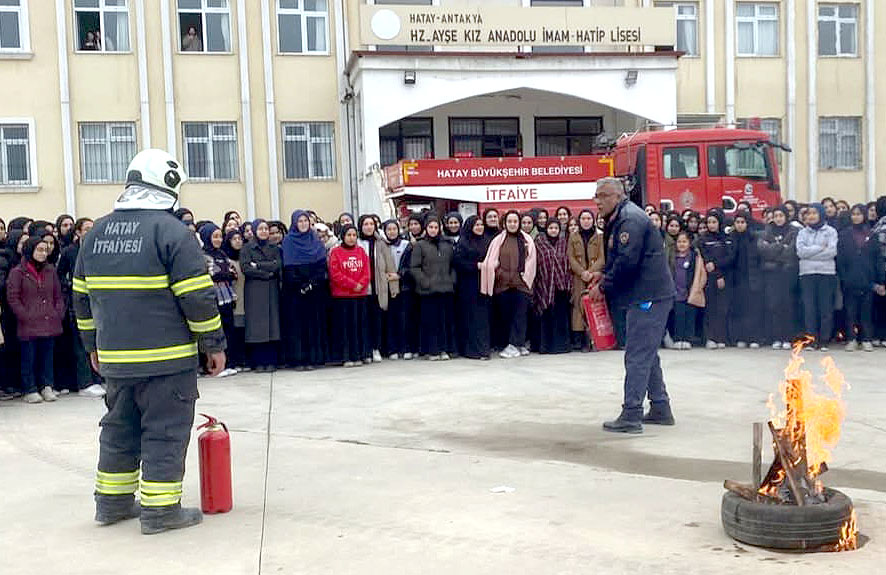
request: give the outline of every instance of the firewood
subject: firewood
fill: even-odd
[[[762,423],[756,422],[753,425],[753,441],[752,464],[752,485],[756,491],[761,486],[762,463]]]
[[[778,498],[759,493],[755,488],[750,485],[731,480],[724,480],[724,488],[731,492],[735,493],[741,497],[750,501],[755,501],[759,502],[766,501],[773,503],[778,503],[782,502]]]
[[[793,457],[792,448],[770,421],[768,426],[775,441],[775,445],[791,492],[798,506],[805,506],[805,500],[803,491],[800,485],[800,478],[806,475],[805,465],[802,473],[798,473],[798,469],[793,462]]]

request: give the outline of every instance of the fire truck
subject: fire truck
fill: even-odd
[[[746,129],[712,128],[638,132],[621,136],[614,144],[597,153],[579,156],[562,156],[404,160],[385,169],[386,196],[399,216],[428,209],[441,213],[457,210],[463,214],[479,213],[488,208],[527,210],[538,207],[553,211],[559,206],[568,206],[573,212],[586,207],[594,208],[595,182],[604,176],[623,177],[632,200],[639,205],[651,204],[662,210],[705,210],[719,206],[727,213],[734,213],[740,201],[747,201],[756,213],[781,202],[777,151],[791,151],[787,146],[771,140],[765,132]]]

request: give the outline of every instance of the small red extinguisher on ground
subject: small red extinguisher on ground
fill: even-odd
[[[208,420],[197,429],[207,428],[198,438],[201,492],[201,505],[203,513],[224,513],[232,510],[232,488],[230,438],[226,425],[215,418],[204,414],[199,414]]]

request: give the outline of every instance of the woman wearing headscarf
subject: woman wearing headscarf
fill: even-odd
[[[255,371],[265,373],[274,371],[277,364],[277,346],[280,339],[280,289],[279,285],[282,268],[282,257],[280,248],[269,243],[269,228],[266,220],[258,219],[253,222],[256,237],[241,250],[240,265],[246,279],[244,289],[246,320],[246,342],[250,348],[251,362]]]
[[[4,397],[10,399],[21,395],[20,345],[17,335],[17,323],[15,313],[9,305],[7,297],[7,289],[9,274],[22,262],[22,254],[29,237],[21,226],[27,225],[27,218],[16,218],[11,221],[6,240],[6,247],[0,259],[0,323],[5,341],[5,348],[4,353],[7,370],[2,382],[3,388],[6,393]]]
[[[783,206],[788,216],[788,220],[791,226],[795,228],[798,231],[804,227],[802,222],[799,222],[800,208],[797,202],[793,200],[788,200],[783,203]]]
[[[382,315],[388,308],[389,299],[396,296],[399,292],[399,277],[390,251],[378,231],[376,221],[372,214],[361,215],[358,221],[359,246],[368,254],[370,266],[370,272],[369,299],[367,303],[368,313],[368,326],[373,362],[382,362],[381,350],[383,339]]]
[[[429,215],[425,223],[425,236],[415,244],[411,255],[410,270],[414,279],[420,307],[420,352],[432,361],[450,359],[450,354],[456,351],[454,339],[454,295],[456,274],[453,265],[454,249],[452,243],[442,239],[442,223],[436,215]]]
[[[57,237],[60,249],[63,249],[72,243],[73,239],[75,221],[73,217],[67,214],[62,214],[56,219],[55,228],[56,237]]]
[[[382,323],[384,328],[383,351],[391,360],[396,360],[410,352],[406,338],[407,314],[412,304],[412,292],[404,289],[403,273],[404,269],[408,269],[409,263],[406,259],[406,254],[410,247],[410,243],[401,235],[399,225],[396,219],[390,219],[382,223],[384,243],[388,248],[397,274],[397,293],[391,290],[387,311],[383,313],[383,319]]]
[[[536,228],[535,214],[531,211],[521,213],[521,230],[529,235],[534,239],[538,236],[538,231]]]
[[[726,348],[729,313],[729,296],[731,275],[733,271],[735,255],[732,239],[723,231],[723,212],[717,208],[708,211],[706,222],[706,233],[700,235],[697,241],[697,247],[704,261],[705,269],[709,276],[705,291],[706,304],[704,322],[705,335],[707,339],[706,348],[711,349]]]
[[[216,298],[224,334],[227,342],[234,342],[234,309],[237,303],[236,291],[234,285],[237,279],[236,270],[223,249],[224,240],[221,228],[210,222],[203,225],[200,230],[200,236],[209,275],[213,282],[216,294]],[[217,377],[225,377],[236,374],[237,370],[229,365]]]
[[[556,209],[555,214],[556,218],[561,224],[561,228],[565,228],[568,227],[568,223],[572,215],[571,210],[566,206],[561,206]]]
[[[680,216],[675,213],[668,216],[665,224],[664,235],[665,251],[668,261],[669,266],[673,268],[676,249],[676,238],[683,229],[684,223]]]
[[[276,246],[281,246],[282,242],[288,231],[287,227],[281,220],[268,221],[269,231],[269,243]]]
[[[862,204],[856,204],[850,210],[851,224],[838,233],[837,269],[842,289],[846,314],[846,351],[856,351],[860,340],[864,351],[873,351],[873,294],[872,287],[877,281],[877,269],[879,252],[877,240],[869,237],[870,227],[866,220],[866,207]]]
[[[422,236],[424,232],[424,219],[421,215],[412,213],[408,218],[407,225],[406,239],[412,244],[418,241]]]
[[[602,236],[598,231],[594,221],[596,216],[590,209],[583,209],[579,215],[579,226],[578,231],[570,234],[567,250],[569,268],[572,275],[572,285],[571,340],[573,349],[589,349],[589,343],[585,317],[582,306],[582,293],[587,289],[593,273],[604,269],[605,261]]]
[[[448,213],[445,217],[443,234],[443,238],[452,243],[455,244],[459,241],[460,233],[463,220],[461,215],[456,210]]]
[[[62,325],[65,309],[60,283],[53,267],[48,261],[49,247],[42,236],[30,237],[22,251],[23,261],[10,272],[7,285],[8,302],[17,320],[17,336],[20,344],[22,393],[26,403],[40,403],[44,401],[55,401],[57,396],[53,389],[54,377],[54,339],[63,333]]]
[[[489,243],[485,236],[483,222],[476,216],[468,216],[462,227],[461,238],[456,247],[454,255],[454,264],[456,271],[456,318],[459,352],[462,356],[472,359],[488,360],[490,356],[490,298],[480,292],[480,268],[486,256]]]
[[[742,211],[737,213],[734,219],[731,235],[735,253],[734,273],[732,275],[732,285],[730,319],[730,333],[738,348],[758,348],[765,337],[762,328],[762,308],[759,304],[763,296],[762,291],[761,263],[757,240],[758,234],[751,229],[749,212]]]
[[[798,270],[798,262],[795,246],[797,231],[790,223],[788,213],[784,206],[773,208],[772,223],[768,225],[758,241],[758,250],[760,255],[763,284],[764,332],[773,349],[791,349],[791,343],[796,334],[796,301]]]
[[[806,333],[815,337],[815,345],[826,352],[832,336],[835,301],[837,287],[836,262],[838,235],[834,228],[826,224],[824,209],[821,204],[813,203],[805,215],[805,227],[797,233],[796,247],[799,264],[800,288],[802,300]]]
[[[239,213],[235,210],[230,210],[232,211],[227,211],[224,215],[222,229],[227,230],[229,220],[230,221],[234,221],[238,229],[242,223],[241,217]]]
[[[570,324],[571,314],[570,295],[572,284],[567,253],[567,240],[560,234],[560,222],[552,219],[547,225],[545,234],[536,236],[535,242],[537,253],[537,272],[533,288],[532,304],[534,312],[538,319],[538,339],[536,343],[537,351],[542,354],[568,353],[571,349],[570,334]]]
[[[537,208],[535,211],[536,231],[536,235],[544,234],[547,226],[547,222],[549,218],[549,214],[547,210],[543,208]],[[561,226],[562,229],[562,223]]]
[[[282,305],[283,315],[281,319],[283,356],[287,365],[293,366],[298,370],[312,370],[325,364],[327,354],[328,282],[327,252],[325,246],[313,231],[308,213],[302,209],[292,212],[290,228],[282,243],[283,270],[282,283],[283,300]]]
[[[486,238],[490,241],[501,232],[499,212],[496,208],[487,208],[483,213],[483,219]]]
[[[502,344],[508,343],[500,353],[501,357],[508,359],[528,355],[530,350],[526,347],[527,319],[529,305],[536,274],[537,256],[535,244],[529,235],[520,230],[520,215],[515,209],[505,214],[505,229],[492,240],[481,268],[481,293],[494,297],[495,321],[499,323],[503,339]]]
[[[343,229],[347,225],[355,225],[355,219],[353,214],[346,212],[342,212],[333,224],[333,231],[335,236],[341,238]]]
[[[358,246],[358,231],[352,224],[345,224],[342,229],[342,243],[331,250],[328,258],[331,298],[330,307],[331,327],[330,358],[333,363],[342,363],[346,368],[372,362],[372,352],[367,329],[368,318],[367,309],[368,289],[370,282],[370,267],[369,258],[365,251]]]
[[[240,229],[241,235],[242,240],[244,245],[246,245],[254,240],[255,235],[253,226],[253,222],[247,222],[249,221],[243,223]]]
[[[229,260],[236,274],[236,279],[233,284],[237,302],[233,310],[233,339],[228,339],[226,354],[230,366],[241,371],[246,371],[250,369],[246,360],[245,333],[246,320],[245,311],[245,276],[241,268],[240,255],[243,245],[243,239],[239,230],[233,230],[226,233],[222,249]]]

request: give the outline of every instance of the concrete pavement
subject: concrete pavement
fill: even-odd
[[[309,373],[245,374],[220,380],[201,379],[199,409],[225,420],[233,434],[235,509],[231,514],[208,517],[200,527],[152,537],[140,536],[137,521],[100,529],[92,521],[92,487],[101,401],[68,396],[53,404],[30,406],[17,402],[0,404],[0,474],[4,488],[0,506],[0,575],[47,573],[84,574],[200,574],[315,573],[319,574],[628,573],[804,573],[878,573],[886,559],[886,352],[831,353],[853,387],[847,396],[848,416],[826,484],[845,490],[856,502],[861,532],[871,539],[856,553],[787,555],[736,544],[724,534],[718,520],[723,478],[748,481],[751,423],[767,419],[766,397],[775,391],[789,354],[767,350],[694,351],[661,353],[678,423],[674,428],[648,427],[641,437],[603,433],[599,423],[619,413],[623,356],[617,352],[526,357],[507,361],[390,362],[354,369],[332,368]],[[199,505],[196,449],[190,451],[184,503]]]

